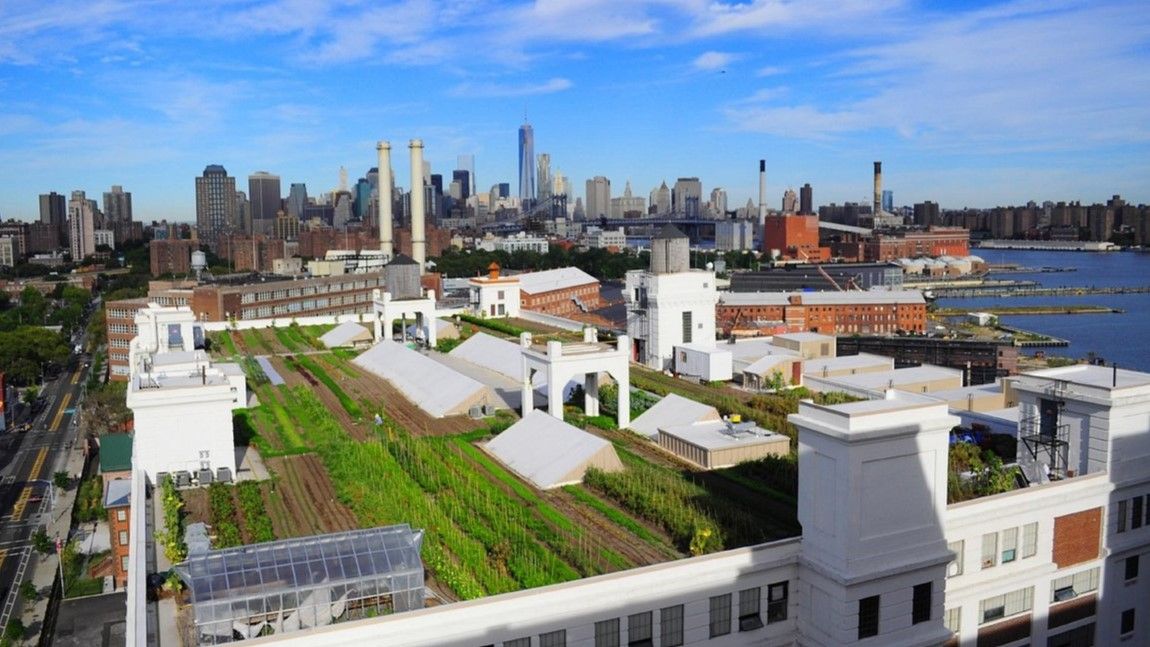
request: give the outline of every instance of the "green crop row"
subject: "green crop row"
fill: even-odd
[[[665,542],[638,522],[580,486],[576,485],[569,485],[562,488],[579,502],[595,510],[614,523],[635,535],[652,546],[667,551],[673,550]]]
[[[211,525],[216,537],[214,548],[224,548],[242,545],[243,541],[238,527],[235,522],[236,516],[231,487],[220,483],[213,483],[208,488],[209,496]]]
[[[243,481],[236,485],[236,492],[238,496],[245,526],[248,530],[254,542],[266,542],[276,539],[271,521],[266,513],[265,504],[261,493],[259,484],[253,481]]]
[[[321,382],[336,396],[344,410],[354,418],[361,418],[363,414],[359,405],[328,375],[326,371],[313,361],[310,357],[302,355],[294,356],[294,362],[308,370],[315,378]]]

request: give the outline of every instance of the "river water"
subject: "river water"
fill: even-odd
[[[1048,354],[1080,358],[1092,353],[1124,368],[1150,372],[1150,293],[1135,294],[1101,294],[1077,296],[1039,297],[988,297],[964,299],[938,299],[939,306],[974,310],[995,306],[1020,305],[1100,305],[1124,310],[1121,314],[1031,315],[999,317],[1003,324],[1055,336],[1070,341],[1070,347],[1045,349]],[[1150,285],[1150,254],[1130,252],[1095,253],[976,249],[971,251],[991,264],[1014,264],[1030,268],[1049,267],[1075,267],[1078,271],[996,275],[992,278],[1035,281],[1044,286],[1106,287]]]

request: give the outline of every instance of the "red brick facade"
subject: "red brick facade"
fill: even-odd
[[[865,244],[865,262],[889,261],[900,258],[914,258],[922,256],[938,257],[946,255],[960,257],[969,255],[969,231],[959,227],[932,227],[926,231],[911,231],[894,234],[878,234]]]
[[[127,561],[129,553],[130,535],[130,505],[124,505],[107,509],[115,585],[118,590],[127,585]]]
[[[604,305],[600,295],[600,284],[596,282],[534,294],[530,294],[521,291],[521,308],[538,312],[560,316],[571,315],[598,309]]]
[[[831,335],[870,334],[889,334],[899,332],[923,333],[926,329],[926,305],[922,303],[885,303],[805,305],[800,295],[792,295],[786,305],[728,305],[720,303],[716,307],[717,326],[726,333],[736,328],[742,330],[756,326],[756,322],[763,322],[770,327],[773,322],[783,322],[786,332],[814,332]],[[771,330],[778,333],[778,325],[773,325]]]
[[[813,215],[766,217],[763,234],[763,251],[768,254],[777,249],[783,258],[814,262],[819,262],[829,260],[830,249],[819,247],[819,236],[818,217]]]
[[[1102,512],[1102,508],[1094,508],[1055,518],[1053,545],[1053,561],[1061,569],[1099,558],[1100,553]]]

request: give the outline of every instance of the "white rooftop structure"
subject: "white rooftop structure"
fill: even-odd
[[[371,342],[373,332],[366,327],[355,322],[348,321],[340,324],[318,338],[329,348],[353,346],[359,343]]]
[[[960,388],[963,383],[963,374],[960,370],[930,365],[924,365],[881,372],[871,372],[825,378],[816,374],[804,373],[804,385],[815,391],[841,391],[862,397],[875,397],[888,389],[911,390],[924,393]]]
[[[724,420],[707,420],[688,424],[678,424],[660,428],[658,435],[658,444],[668,451],[706,469],[717,469],[768,456],[783,456],[790,452],[790,439],[786,436],[763,429],[752,422],[735,423]]]
[[[630,425],[631,429],[652,439],[657,437],[660,428],[675,425],[688,424],[705,421],[721,421],[721,416],[716,408],[695,401],[672,393],[665,396],[635,419]]]
[[[405,397],[431,416],[442,417],[467,414],[471,406],[487,404],[494,405],[498,401],[485,385],[398,343],[388,340],[384,340],[352,360],[354,364],[387,381],[403,393]]]
[[[803,371],[804,375],[818,376],[852,374],[870,371],[886,371],[894,369],[894,359],[888,357],[865,353],[860,353],[855,355],[811,359],[804,362]]]
[[[501,433],[486,445],[487,451],[516,473],[542,490],[580,482],[588,467],[609,471],[621,471],[623,467],[611,442],[581,430],[541,411],[536,410],[527,414],[524,418]]]
[[[529,294],[536,294],[594,283],[599,283],[597,279],[577,267],[565,267],[555,269],[519,274],[514,276],[519,282],[520,291]]]

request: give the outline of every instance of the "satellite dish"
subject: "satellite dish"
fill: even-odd
[[[706,269],[709,270],[713,270],[714,268],[714,263],[712,262],[707,262],[706,265]]]

